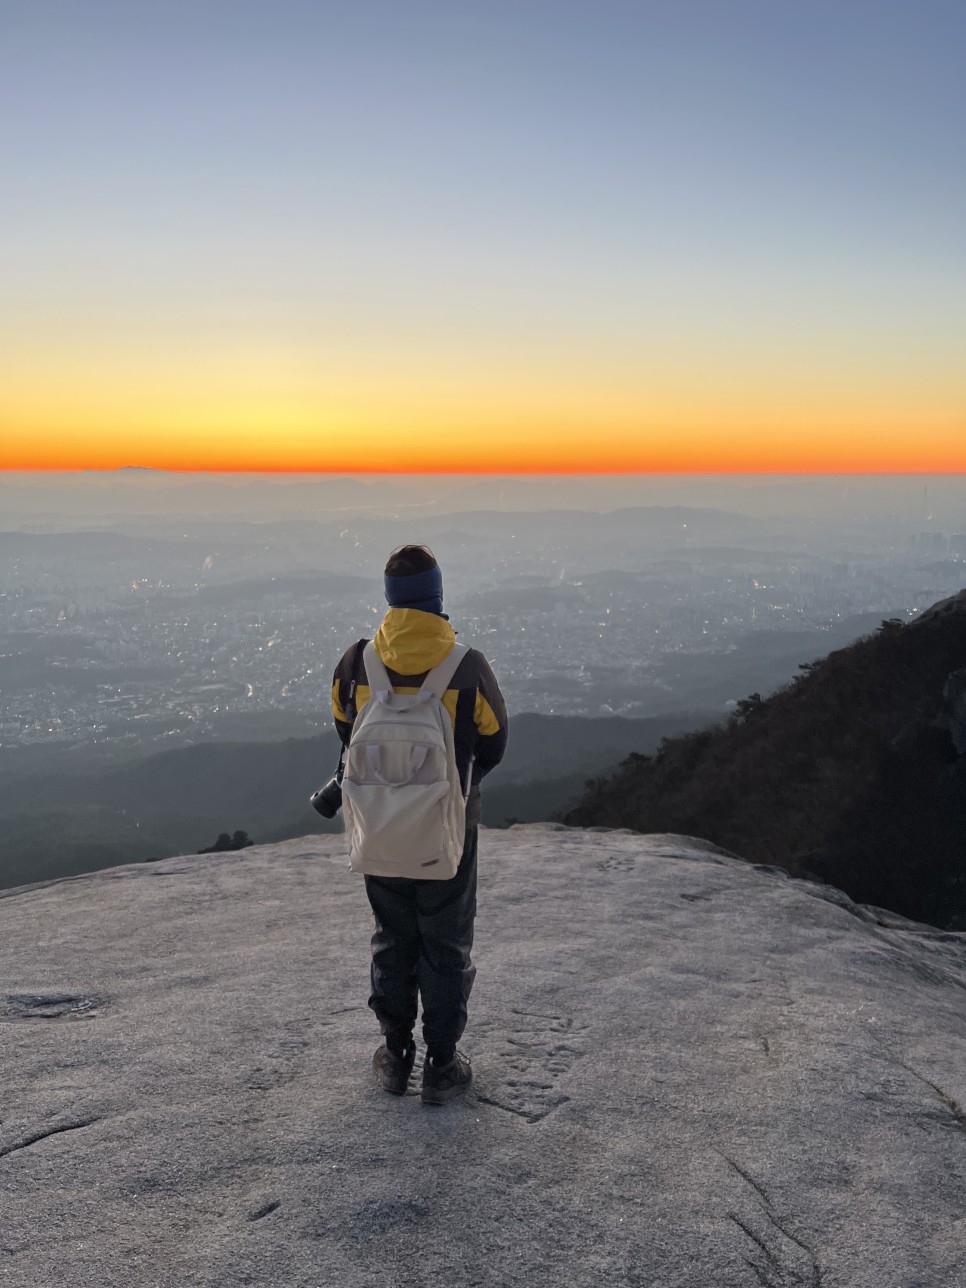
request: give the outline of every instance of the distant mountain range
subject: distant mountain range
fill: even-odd
[[[20,522],[43,521],[61,529],[65,517],[207,515],[228,517],[247,510],[263,517],[425,513],[454,514],[469,510],[528,511],[564,508],[610,510],[623,506],[670,504],[729,510],[761,517],[897,515],[943,523],[961,516],[966,480],[961,476],[668,476],[432,476],[260,475],[170,472],[135,466],[112,471],[83,471],[59,473],[0,472],[0,511]]]
[[[875,904],[947,928],[966,930],[966,590],[962,593],[931,608],[910,624],[888,620],[873,634],[802,668],[799,677],[766,699],[751,694],[728,721],[666,741],[656,755],[632,754],[614,776],[599,778],[561,818],[570,825],[628,827],[645,832],[680,832],[709,840],[753,862],[780,866],[793,874],[829,881],[860,902]]]
[[[420,510],[418,531],[425,540],[462,534],[491,537],[507,528],[521,537],[560,536],[592,542],[608,537],[645,536],[679,544],[730,537],[760,542],[773,528],[760,520],[718,508],[655,504],[602,510],[579,508],[544,508],[506,512],[495,508],[448,511]],[[209,542],[213,528],[208,516],[198,520],[184,520],[185,534],[177,539],[140,535],[134,523],[114,523],[125,531],[84,528],[77,533],[58,525],[55,531],[0,531],[0,553],[12,556],[64,551],[75,557],[109,558],[122,554],[182,554],[203,536]],[[295,514],[255,521],[244,506],[236,506],[231,519],[222,519],[215,529],[224,541],[260,544],[273,535],[332,541],[335,549],[347,523],[381,541],[413,528],[413,516],[405,511],[362,512],[346,520],[322,509],[313,519]]]

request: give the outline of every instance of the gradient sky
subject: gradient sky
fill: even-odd
[[[399,470],[966,471],[966,7],[961,0],[552,0],[344,0],[55,0],[0,2],[0,467],[116,467]]]

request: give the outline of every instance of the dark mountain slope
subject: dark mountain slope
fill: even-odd
[[[590,781],[583,798],[561,816],[570,825],[628,826],[644,832],[678,832],[704,837],[755,862],[779,865],[795,875],[816,876],[843,889],[854,898],[946,927],[966,928],[966,590],[930,610],[912,623],[884,622],[878,632],[803,668],[801,676],[766,700],[752,694],[726,724],[665,741],[655,757],[631,754],[615,777]]]

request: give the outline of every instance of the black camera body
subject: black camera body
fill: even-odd
[[[341,773],[331,779],[310,797],[310,803],[319,814],[328,819],[334,818],[342,805],[343,795],[341,785]]]

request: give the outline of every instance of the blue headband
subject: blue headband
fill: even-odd
[[[385,574],[384,578],[385,596],[390,607],[410,608],[442,615],[442,574],[437,563],[430,568],[424,571],[408,575],[396,576]]]

